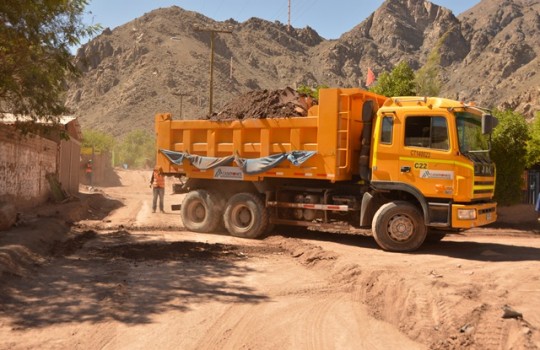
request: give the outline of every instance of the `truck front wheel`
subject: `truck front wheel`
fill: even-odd
[[[230,198],[226,205],[226,206],[223,218],[224,224],[228,232],[233,236],[245,238],[257,238],[266,232],[268,225],[268,214],[263,202],[257,195],[245,192],[247,193],[239,193]]]
[[[418,249],[424,241],[427,233],[427,229],[424,223],[423,218],[418,208],[411,204],[403,201],[396,201],[387,203],[380,207],[373,218],[372,229],[374,237],[378,245],[385,250],[399,252],[412,251]]]
[[[220,217],[219,212],[214,209],[219,206],[206,190],[196,190],[188,193],[182,202],[181,211],[181,217],[185,228],[191,231],[203,233],[206,232],[215,232],[220,223]]]

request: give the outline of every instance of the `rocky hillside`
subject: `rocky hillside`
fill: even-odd
[[[77,51],[76,61],[83,71],[83,78],[70,87],[67,101],[79,117],[83,127],[107,131],[119,136],[138,128],[152,130],[154,113],[171,111],[176,118],[196,119],[208,115],[210,55],[210,34],[206,29],[217,28],[233,32],[215,34],[214,89],[213,111],[218,111],[237,95],[258,89],[279,89],[298,85],[361,86],[369,66],[377,75],[405,59],[414,69],[420,68],[436,43],[445,35],[441,48],[444,87],[442,96],[476,102],[484,106],[516,109],[531,118],[539,108],[540,1],[536,0],[485,0],[457,18],[449,10],[423,0],[386,0],[380,8],[354,28],[336,40],[325,40],[310,28],[288,30],[285,24],[253,18],[241,23],[232,20],[217,22],[200,14],[174,7],[158,9],[113,30],[108,29]]]

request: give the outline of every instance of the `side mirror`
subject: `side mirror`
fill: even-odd
[[[490,114],[483,114],[481,124],[482,122],[482,134],[490,134],[493,130],[498,124],[498,119],[492,115]]]

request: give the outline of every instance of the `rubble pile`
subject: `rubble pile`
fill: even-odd
[[[290,87],[284,89],[272,90],[254,90],[242,95],[226,104],[221,111],[211,116],[210,120],[217,120],[221,121],[230,120],[247,119],[252,118],[257,119],[287,117],[296,117],[307,116],[308,109],[316,102],[312,98],[299,93]]]

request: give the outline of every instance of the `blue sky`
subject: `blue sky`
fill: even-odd
[[[277,20],[286,24],[288,20],[288,0],[128,0],[90,0],[85,18],[85,24],[99,23],[104,28],[108,27],[112,29],[155,9],[176,5],[184,9],[198,12],[215,20],[221,21],[231,18],[241,22],[253,17],[257,17],[272,21]],[[291,0],[291,24],[298,29],[309,26],[316,30],[321,36],[327,39],[335,39],[361,22],[377,9],[382,4],[384,0]],[[433,0],[432,3],[445,7],[453,11],[456,16],[479,2],[474,0]]]

